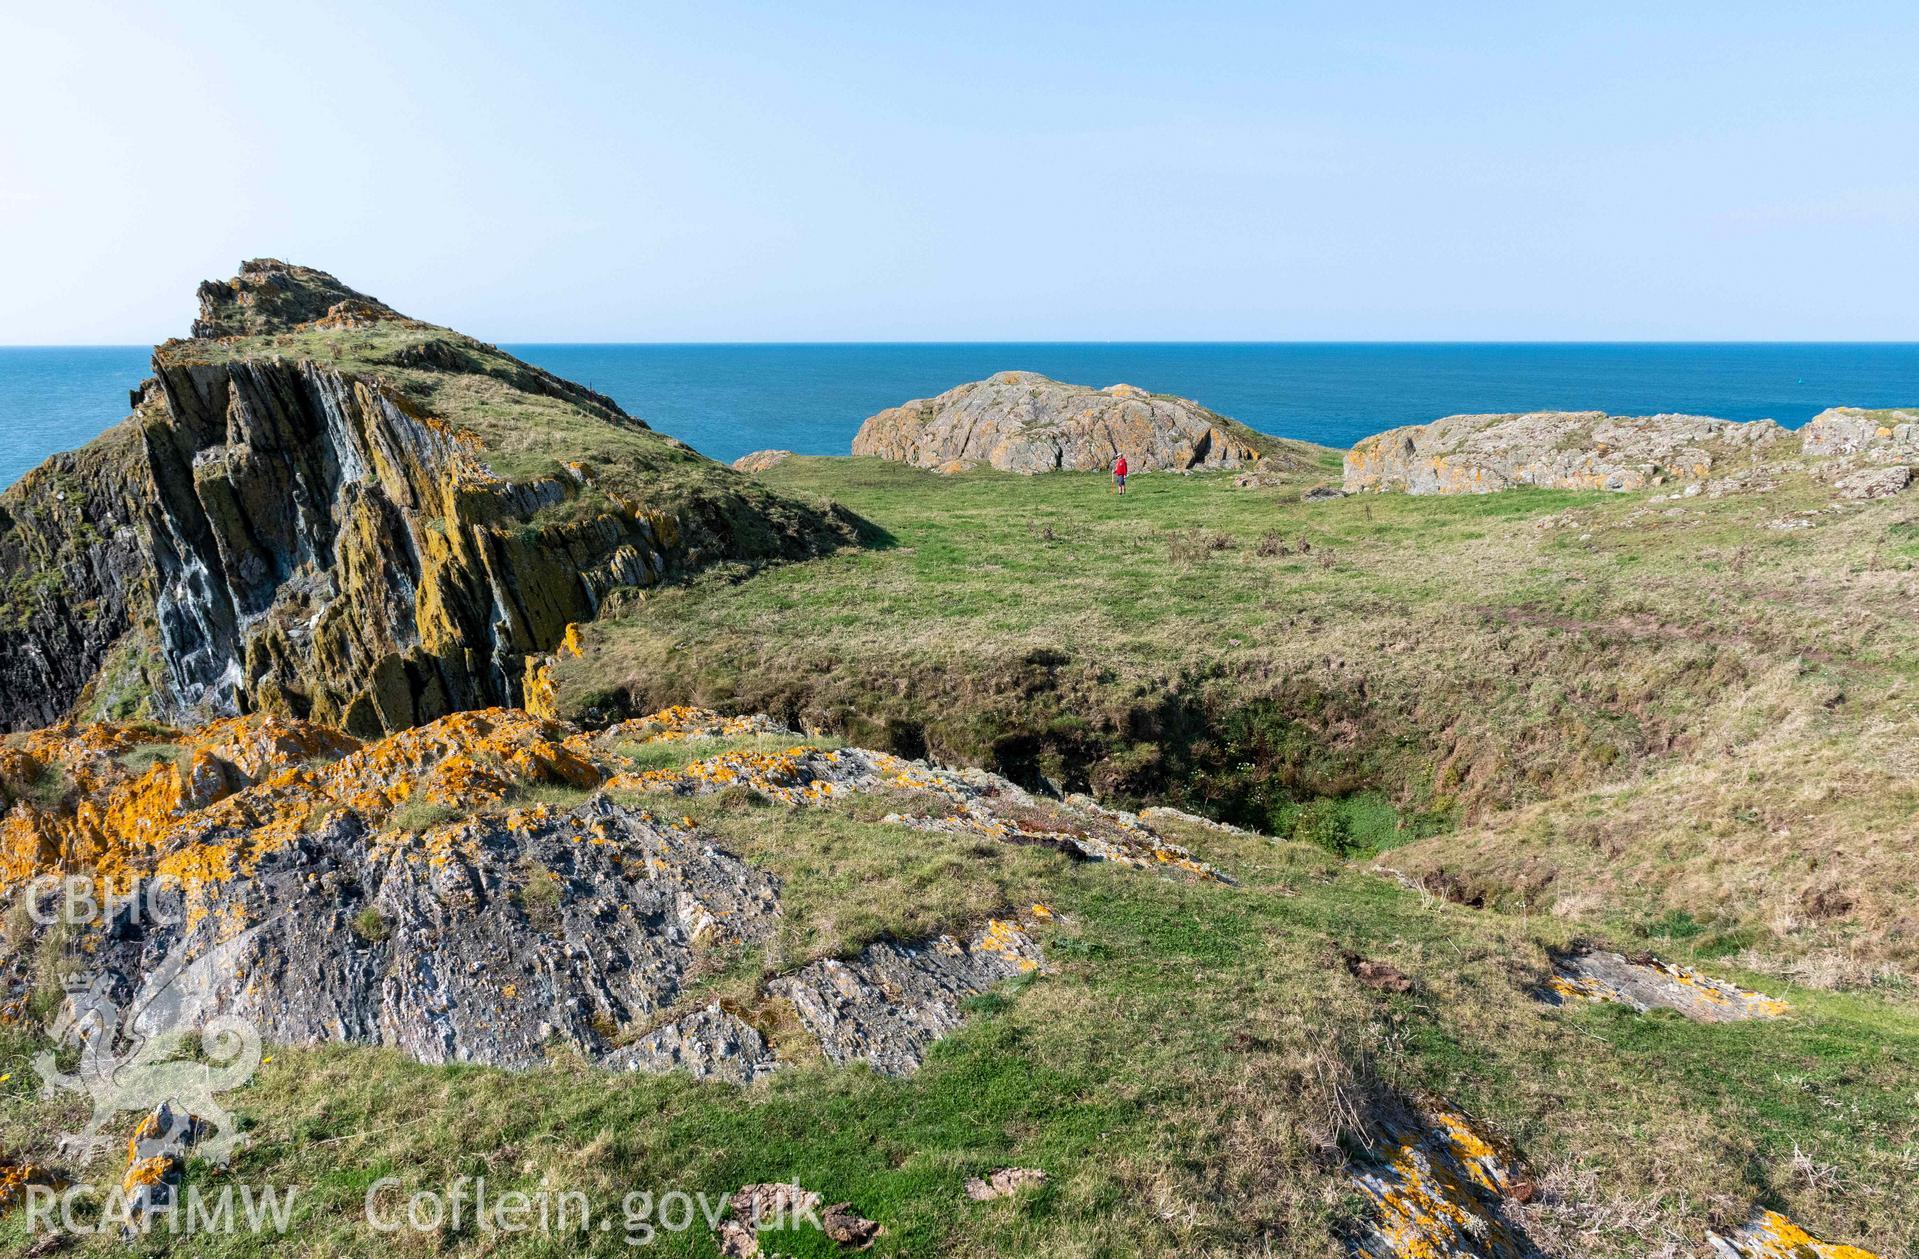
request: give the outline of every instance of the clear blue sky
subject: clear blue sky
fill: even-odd
[[[194,283],[264,254],[315,264],[407,311],[497,340],[1352,339],[1919,339],[1919,14],[1910,3],[1464,4],[740,4],[94,3],[0,7],[0,344],[145,342],[186,331]]]

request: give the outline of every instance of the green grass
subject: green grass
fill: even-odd
[[[417,833],[460,816],[459,810],[443,803],[421,799],[408,799],[394,808],[388,817],[388,824],[395,830]]]
[[[791,935],[767,956],[733,961],[709,992],[813,952],[849,947],[874,931],[919,930],[998,902],[1043,897],[1059,915],[1041,931],[1051,971],[970,1003],[968,1022],[905,1081],[806,1061],[744,1091],[675,1077],[607,1076],[568,1062],[530,1072],[417,1065],[388,1050],[279,1049],[252,1084],[227,1098],[250,1126],[251,1145],[226,1173],[193,1167],[200,1183],[301,1184],[292,1249],[345,1255],[626,1253],[616,1234],[546,1242],[476,1233],[381,1236],[361,1222],[362,1198],[374,1179],[397,1175],[409,1191],[484,1174],[492,1191],[579,1188],[605,1216],[634,1188],[723,1194],[746,1182],[793,1179],[886,1224],[875,1255],[1328,1254],[1354,1209],[1337,1153],[1365,1142],[1354,1122],[1388,1096],[1441,1095],[1514,1139],[1564,1214],[1601,1220],[1580,1255],[1643,1256],[1669,1231],[1689,1242],[1758,1201],[1786,1208],[1815,1231],[1899,1254],[1912,1246],[1919,1201],[1902,1161],[1919,1132],[1909,1099],[1919,1087],[1919,1016],[1864,997],[1794,992],[1795,1015],[1780,1023],[1714,1026],[1596,1007],[1555,1010],[1529,997],[1566,924],[1471,911],[1420,898],[1308,846],[1195,831],[1180,837],[1241,880],[1239,887],[1194,884],[1033,849],[984,847],[864,820],[882,802],[749,810],[707,798],[702,821],[781,876]],[[81,1118],[68,1099],[37,1100],[23,1062],[31,1039],[5,1030],[0,1138],[10,1149],[42,1155],[48,1134]],[[969,1204],[960,1182],[1005,1165],[1045,1167],[1053,1178],[1042,1191],[1007,1203]],[[1348,953],[1390,962],[1416,979],[1412,996],[1376,994],[1346,973]],[[713,1255],[702,1229],[657,1238],[657,1254]],[[246,1239],[199,1239],[194,1253],[252,1255],[270,1248]],[[830,1254],[817,1234],[779,1238],[786,1254]],[[0,1243],[24,1242],[19,1214],[0,1220]],[[900,921],[900,906],[932,906],[924,920]],[[1795,1172],[1795,1150],[1822,1172]],[[120,1253],[105,1239],[80,1253]]]
[[[828,749],[843,746],[842,741],[828,737],[807,737],[791,735],[750,735],[682,738],[650,742],[615,742],[608,750],[631,763],[633,772],[645,772],[680,768],[691,762],[738,752],[769,754],[797,747]]]
[[[116,758],[127,771],[138,776],[157,764],[168,763],[183,767],[190,758],[191,750],[171,742],[140,743]]]
[[[1675,909],[1713,918],[1719,944],[1791,959],[1844,954],[1919,968],[1919,945],[1903,943],[1898,889],[1919,887],[1910,842],[1849,843],[1847,835],[1914,836],[1915,791],[1893,768],[1919,754],[1902,698],[1919,682],[1919,621],[1911,607],[1910,509],[1896,499],[1819,514],[1810,530],[1771,530],[1768,523],[1832,501],[1824,488],[1790,478],[1774,493],[1653,502],[1653,495],[1521,490],[1481,496],[1364,495],[1306,504],[1300,491],[1337,474],[1330,455],[1322,471],[1243,488],[1229,475],[1141,475],[1122,497],[1099,475],[934,474],[870,459],[789,458],[762,478],[795,497],[832,497],[873,522],[893,544],[667,590],[589,627],[587,656],[559,666],[561,701],[577,712],[641,712],[680,701],[775,714],[863,745],[989,768],[1122,802],[1166,802],[1355,856],[1388,851],[1415,872],[1468,880],[1489,900],[1624,924]],[[1808,915],[1800,903],[1835,904],[1830,881],[1866,891],[1839,917]]]

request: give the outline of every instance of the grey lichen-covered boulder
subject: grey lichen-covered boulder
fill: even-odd
[[[1554,954],[1551,959],[1552,975],[1541,997],[1558,1006],[1575,1001],[1622,1004],[1642,1013],[1655,1009],[1672,1010],[1696,1021],[1713,1022],[1779,1018],[1790,1010],[1786,1002],[1705,975],[1693,969],[1648,956],[1633,958],[1609,951],[1590,949]]]
[[[1416,494],[1485,493],[1518,486],[1625,491],[1661,484],[1702,482],[1792,454],[1790,435],[1772,420],[1742,422],[1679,413],[1624,418],[1595,411],[1549,413],[1455,415],[1426,424],[1393,429],[1361,441],[1345,458],[1344,486],[1348,491],[1397,489]]]
[[[1841,498],[1858,499],[1872,499],[1888,497],[1906,491],[1913,482],[1913,470],[1909,465],[1865,466],[1836,478],[1833,483],[1834,490]]]
[[[1802,453],[1811,456],[1855,457],[1869,463],[1919,463],[1919,409],[1868,409],[1841,407],[1824,410],[1799,431]]]
[[[1842,499],[1871,500],[1904,493],[1915,481],[1915,465],[1919,465],[1919,410],[1839,407],[1823,411],[1800,430],[1801,452],[1815,462],[1814,476],[1830,481],[1834,492]]]
[[[1277,456],[1298,457],[1291,444],[1277,442],[1188,399],[1152,394],[1131,385],[1117,384],[1101,389],[1059,382],[1033,372],[1009,371],[955,387],[931,399],[916,399],[868,417],[853,441],[852,454],[878,457],[949,473],[983,465],[1018,473],[1107,469],[1123,454],[1133,472],[1180,471],[1204,468],[1238,468]]]
[[[865,1062],[884,1075],[906,1075],[918,1067],[930,1043],[961,1025],[963,1000],[1009,978],[1038,969],[1041,954],[1032,939],[1011,922],[993,920],[965,941],[945,934],[928,944],[904,944],[882,941],[866,947],[854,961],[822,960],[767,985],[770,994],[791,1000],[806,1028],[818,1038],[828,1059],[837,1063]]]
[[[749,453],[733,461],[731,466],[737,470],[751,474],[757,474],[768,470],[793,457],[794,452],[783,449],[764,449]]]
[[[654,1031],[600,1059],[601,1066],[617,1070],[649,1071],[680,1070],[700,1079],[713,1079],[739,1084],[749,1083],[777,1070],[782,1064],[759,1030],[714,1003]]]

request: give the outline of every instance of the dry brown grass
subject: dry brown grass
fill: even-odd
[[[1520,492],[1463,499],[1363,496],[1306,505],[1288,484],[1242,489],[1224,477],[1147,477],[1121,502],[1095,477],[934,476],[868,461],[793,459],[767,476],[792,491],[833,494],[892,532],[902,545],[671,592],[589,632],[589,656],[561,668],[562,692],[577,704],[697,702],[776,713],[873,744],[1138,801],[1167,801],[1289,835],[1314,797],[1372,793],[1399,810],[1395,842],[1462,820],[1466,831],[1425,840],[1405,860],[1476,885],[1492,900],[1630,928],[1680,913],[1704,924],[1718,951],[1757,946],[1782,962],[1839,948],[1868,963],[1913,964],[1919,923],[1904,909],[1919,881],[1913,833],[1919,738],[1910,714],[1919,674],[1919,519],[1900,499],[1832,507],[1824,488],[1792,482],[1769,494],[1655,504],[1645,497]],[[1768,523],[1816,507],[1810,529],[1775,531]],[[1034,545],[1040,519],[1055,541]]]

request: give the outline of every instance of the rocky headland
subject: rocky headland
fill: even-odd
[[[579,1185],[608,1216],[636,1183],[733,1195],[681,1251],[762,1254],[758,1218],[798,1204],[823,1215],[801,1253],[1114,1253],[1487,1258],[1870,1256],[1919,1244],[1910,1099],[1919,1089],[1910,674],[1918,529],[1900,494],[1919,460],[1915,412],[1833,409],[1799,431],[1692,416],[1458,416],[1368,439],[1347,460],[1347,495],[1321,484],[1331,453],[1262,437],[1193,403],[1009,372],[869,419],[855,448],[910,467],[759,451],[724,469],[582,388],[299,267],[263,259],[203,288],[192,338],[161,345],[127,422],[0,496],[0,1002],[0,1245],[30,1241],[13,1208],[37,1190],[102,1173],[122,1179],[137,1226],[239,1148],[243,1175],[311,1187],[288,1248],[383,1255],[395,1244],[363,1223],[367,1167],[395,1168],[412,1189],[482,1172],[518,1192]],[[916,469],[1101,470],[1120,452],[1141,472],[1236,468],[1114,501],[1098,478],[928,477]],[[562,1241],[483,1237],[487,1253],[555,1253]],[[1622,493],[1470,497],[1516,485]]]
[[[864,421],[851,446],[855,456],[873,456],[947,473],[983,466],[1019,473],[1105,470],[1122,454],[1135,472],[1244,468],[1264,460],[1296,460],[1303,446],[1262,435],[1193,401],[1118,384],[1101,389],[1059,382],[1033,372],[1007,371],[877,413]]]
[[[610,589],[654,586],[717,562],[757,562],[817,554],[854,539],[853,521],[781,498],[626,415],[614,402],[460,334],[405,317],[318,270],[256,259],[230,281],[202,284],[192,339],[168,341],[153,352],[154,376],[132,392],[133,416],[82,450],[53,457],[0,497],[0,717],[11,730],[50,723],[80,703],[98,715],[213,716],[257,711],[314,720],[367,736],[476,706],[525,703],[531,662],[558,644],[569,623],[591,619]]]

